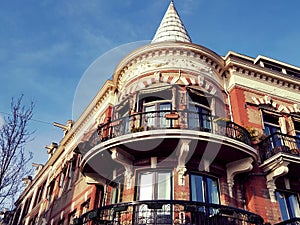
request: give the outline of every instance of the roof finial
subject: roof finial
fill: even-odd
[[[174,0],[171,0],[170,4],[160,24],[159,28],[158,28],[154,37],[151,43],[163,42],[167,41],[178,42],[184,42],[191,43],[191,40],[178,14],[174,5]]]

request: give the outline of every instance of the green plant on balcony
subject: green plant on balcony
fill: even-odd
[[[141,127],[135,127],[131,128],[131,133],[134,133],[144,131],[144,126],[139,126]]]
[[[245,129],[249,132],[250,136],[252,142],[256,142],[257,143],[263,140],[268,136],[263,133],[262,132],[262,131],[256,128],[250,127],[248,127]]]

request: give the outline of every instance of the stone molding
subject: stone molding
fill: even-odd
[[[254,161],[253,158],[249,157],[243,159],[228,163],[227,165],[226,163],[227,173],[227,181],[229,193],[230,198],[231,197],[233,197],[234,175],[235,176],[236,174],[248,172],[252,170],[253,168],[252,162]]]

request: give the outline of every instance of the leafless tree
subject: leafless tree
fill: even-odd
[[[0,129],[0,207],[5,204],[9,204],[13,201],[15,196],[20,190],[22,183],[22,178],[29,175],[30,170],[27,166],[28,162],[32,157],[32,152],[25,152],[25,145],[30,140],[32,132],[28,131],[28,123],[32,118],[34,105],[32,101],[29,106],[24,106],[22,102],[23,98],[23,94],[16,100],[12,97],[11,104],[11,111],[4,119],[4,123]]]

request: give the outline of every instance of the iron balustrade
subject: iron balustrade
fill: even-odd
[[[197,112],[184,110],[175,112],[171,110],[161,110],[159,111],[141,112],[132,114],[128,116],[116,119],[103,124],[99,125],[98,130],[98,134],[100,137],[100,141],[104,141],[123,135],[130,133],[152,130],[165,129],[181,129],[202,131],[225,136],[240,141],[248,145],[251,145],[250,133],[244,128],[232,122],[208,114],[204,114]]]
[[[187,201],[165,200],[159,200],[155,201],[138,201],[125,203],[121,203],[102,207],[88,212],[75,219],[73,225],[91,224],[124,225],[176,225],[236,225],[248,225],[252,224],[259,225],[263,225],[263,219],[259,215],[240,209],[232,207],[215,204]]]
[[[267,137],[262,141],[258,144],[261,158],[262,161],[266,160],[278,153],[281,152],[290,154],[298,156],[300,156],[300,138],[296,136],[293,136],[277,132]]]
[[[288,220],[275,224],[276,225],[300,225],[300,218],[293,218]]]

